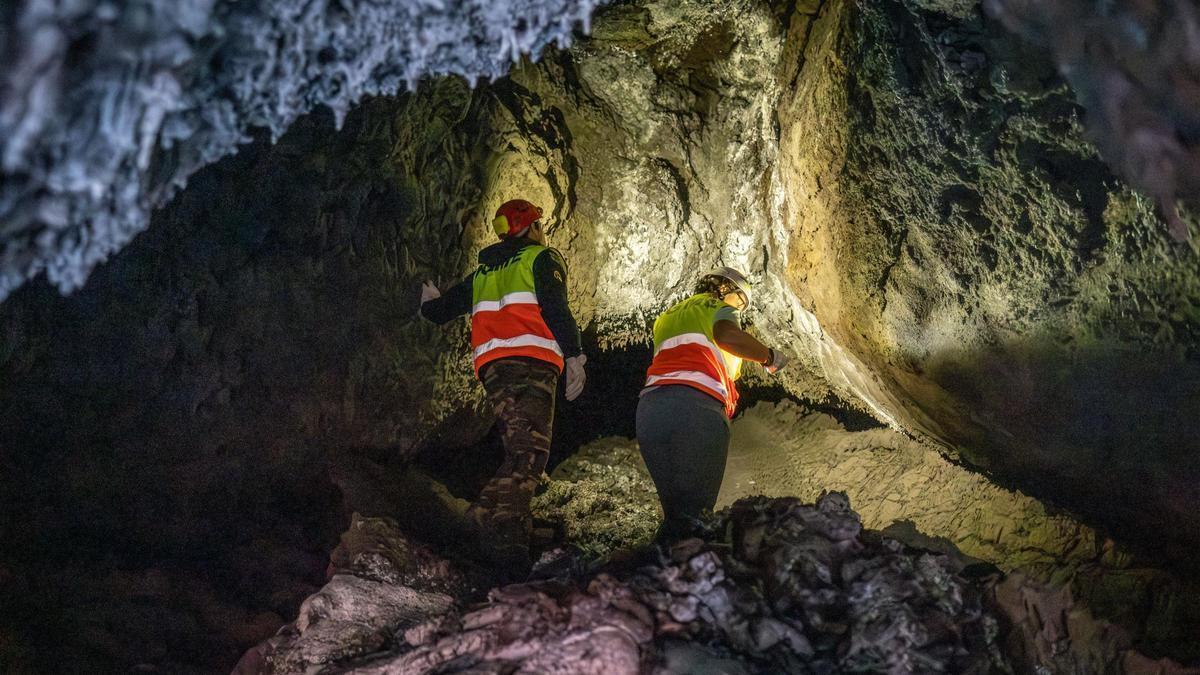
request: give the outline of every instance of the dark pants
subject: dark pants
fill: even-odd
[[[530,513],[529,505],[539,478],[547,463],[550,449],[555,396],[559,372],[554,366],[538,360],[521,358],[503,358],[485,365],[479,374],[495,413],[505,452],[505,458],[496,475],[484,486],[478,502],[493,521],[527,521]]]
[[[729,420],[724,411],[724,405],[716,399],[690,387],[678,385],[670,385],[651,390],[641,396],[636,413],[636,429],[640,450],[656,486],[664,513],[664,532],[678,532],[693,518],[715,505],[723,477],[730,435]]]

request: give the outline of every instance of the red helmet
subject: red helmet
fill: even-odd
[[[506,202],[497,209],[493,223],[496,234],[502,238],[508,238],[520,236],[527,230],[530,225],[541,217],[542,209],[527,201],[519,199],[514,199]]]

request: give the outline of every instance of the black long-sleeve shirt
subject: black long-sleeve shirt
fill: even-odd
[[[568,304],[566,288],[567,271],[564,259],[557,250],[548,248],[535,258],[533,268],[535,290],[544,320],[566,357],[573,357],[582,353],[580,332]],[[476,271],[451,288],[440,297],[422,304],[421,311],[423,316],[434,323],[443,324],[472,311],[473,281]],[[482,250],[479,255],[479,264],[491,267],[500,266],[520,253],[523,248],[536,243],[526,238],[502,240]]]

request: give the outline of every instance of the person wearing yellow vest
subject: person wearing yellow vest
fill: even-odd
[[[787,356],[768,347],[740,328],[738,313],[750,303],[751,287],[743,274],[725,266],[699,279],[692,296],[678,303],[659,316],[653,326],[654,355],[637,407],[636,426],[639,448],[654,481],[665,516],[660,536],[671,537],[685,530],[690,521],[715,505],[723,477],[730,435],[730,420],[736,410],[738,395],[736,386],[743,360],[760,362],[772,375],[787,363]]]
[[[528,562],[528,543],[531,525],[530,501],[549,456],[556,390],[560,374],[565,374],[565,398],[571,402],[581,395],[586,379],[579,329],[569,309],[566,290],[566,263],[558,251],[547,247],[541,219],[542,209],[525,200],[507,200],[497,211],[492,225],[501,241],[480,251],[478,269],[442,295],[430,281],[423,284],[421,315],[439,325],[470,312],[474,368],[495,411],[506,459],[468,512],[468,519],[498,560],[518,566]]]

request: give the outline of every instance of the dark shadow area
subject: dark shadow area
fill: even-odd
[[[484,134],[471,111],[478,102],[465,84],[447,80],[407,97],[365,102],[336,134],[329,111],[301,118],[273,145],[264,133],[230,157],[199,172],[172,204],[155,214],[153,226],[93,274],[85,288],[65,298],[42,279],[26,285],[0,306],[0,608],[0,672],[128,672],[136,667],[174,673],[227,672],[247,648],[271,636],[325,580],[328,556],[349,521],[345,497],[333,480],[333,458],[344,447],[369,455],[410,453],[429,425],[421,415],[436,378],[429,354],[457,337],[424,330],[414,319],[419,279],[459,264],[441,230],[456,226],[457,203],[478,195],[471,153],[452,166],[444,161],[446,137]],[[428,139],[406,126],[405,115],[418,117]],[[401,160],[388,154],[397,143],[407,149]]]
[[[582,445],[606,436],[635,437],[635,417],[638,397],[651,356],[649,347],[631,347],[601,351],[594,328],[583,333],[584,352],[588,355],[586,388],[575,401],[566,401],[563,395],[563,383],[561,378],[556,402],[551,451],[546,471],[550,472]],[[415,460],[416,465],[443,483],[455,496],[472,500],[503,461],[503,449],[497,429],[493,425],[480,442],[462,447],[436,445],[423,449]]]
[[[872,429],[885,428],[884,424],[869,414],[852,406],[831,392],[824,401],[813,401],[796,397],[780,385],[759,378],[754,380],[751,386],[740,388],[741,395],[738,414],[754,403],[763,402],[777,403],[784,400],[789,400],[797,403],[807,409],[829,415],[835,419],[848,431],[864,431]]]
[[[1200,364],[1185,355],[1151,349],[1067,347],[1031,341],[1005,344],[988,353],[941,354],[925,372],[953,397],[955,407],[971,411],[970,422],[963,425],[961,411],[929,406],[922,410],[943,426],[966,460],[1003,484],[1069,510],[1152,558],[1157,564],[1194,578],[1200,573],[1194,553],[1200,545],[1200,370]]]
[[[555,411],[555,429],[548,468],[549,472],[582,445],[605,436],[617,436],[632,438],[636,437],[635,420],[639,393],[645,380],[645,372],[652,358],[651,345],[638,345],[604,351],[598,349],[598,336],[593,328],[585,332],[583,338],[585,352],[588,356],[588,377],[586,389],[574,402],[568,402],[560,396]]]

